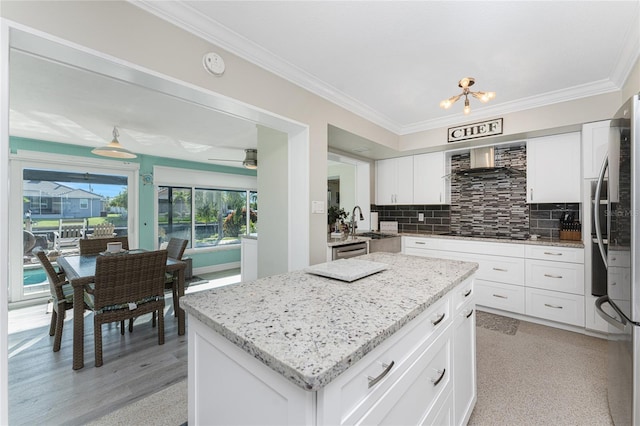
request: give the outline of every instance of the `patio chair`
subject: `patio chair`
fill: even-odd
[[[54,231],[54,248],[59,251],[72,248],[77,248],[79,240],[84,238],[86,230],[86,219],[60,219],[58,231]]]
[[[178,260],[182,260],[183,255],[189,240],[176,238],[171,238],[166,248],[169,257]],[[173,283],[174,279],[175,279],[174,275],[170,273],[166,273],[165,284],[165,289],[172,289],[173,298],[174,316],[178,316],[177,315],[179,304],[177,291],[177,287]]]
[[[94,313],[95,366],[99,367],[103,365],[102,346],[102,324],[114,322],[121,322],[149,313],[158,313],[158,345],[164,344],[164,282],[167,254],[166,250],[154,251],[130,254],[97,256],[96,267],[94,284],[87,287],[88,296],[87,302]]]
[[[83,239],[79,240],[79,247],[80,255],[86,256],[91,255],[96,255],[107,250],[107,244],[111,242],[121,242],[123,250],[128,250],[129,248],[128,239],[127,235],[122,237],[101,238]]]
[[[61,341],[66,311],[73,308],[73,289],[70,283],[66,279],[64,273],[55,269],[42,248],[36,248],[33,252],[43,267],[45,271],[50,285],[50,289],[53,306],[52,314],[49,333],[50,336],[55,336],[54,340],[53,351],[58,352],[61,346]]]
[[[116,236],[115,229],[115,225],[111,223],[106,222],[94,225],[92,234],[87,234],[87,238],[93,239],[100,238],[111,238]]]

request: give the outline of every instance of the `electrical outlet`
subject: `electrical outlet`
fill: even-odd
[[[424,213],[419,213],[418,216],[418,221],[423,222],[424,220]]]

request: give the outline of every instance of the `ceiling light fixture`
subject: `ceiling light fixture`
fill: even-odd
[[[102,156],[114,158],[128,159],[137,158],[136,154],[133,153],[123,147],[119,142],[117,138],[119,134],[116,127],[114,125],[113,134],[113,140],[105,146],[101,147],[94,148],[91,152],[94,154]]]
[[[464,109],[463,110],[465,115],[469,114],[471,110],[469,102],[468,95],[471,95],[484,103],[495,98],[495,92],[481,92],[483,91],[473,92],[468,89],[475,83],[475,78],[467,77],[459,80],[458,86],[463,90],[461,94],[449,98],[440,102],[440,107],[446,109],[450,108],[451,106],[463,96],[465,97]]]
[[[257,158],[257,150],[255,149],[246,149],[245,152],[245,158],[242,164],[245,168],[254,170],[257,169],[258,165]]]

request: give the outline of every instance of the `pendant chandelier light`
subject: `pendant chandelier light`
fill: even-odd
[[[467,77],[459,80],[458,86],[462,89],[462,93],[447,99],[440,102],[440,107],[445,109],[449,108],[464,95],[465,101],[463,110],[465,115],[469,114],[471,110],[468,97],[470,95],[478,99],[482,102],[485,103],[495,98],[495,92],[481,92],[483,91],[473,92],[468,89],[475,83],[475,78]]]
[[[116,127],[114,125],[113,134],[113,140],[105,146],[101,147],[94,148],[91,152],[94,154],[102,156],[114,158],[128,159],[137,158],[136,154],[133,153],[123,147],[119,142],[117,138],[119,134]]]

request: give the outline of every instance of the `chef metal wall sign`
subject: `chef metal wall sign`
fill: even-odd
[[[448,130],[448,143],[456,142],[490,136],[499,135],[503,133],[503,118],[471,124],[450,128]]]

